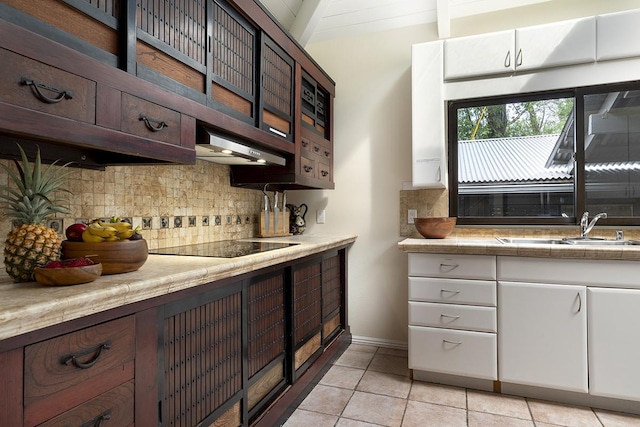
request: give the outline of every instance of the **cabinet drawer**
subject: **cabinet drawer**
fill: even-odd
[[[496,280],[496,258],[493,256],[471,255],[451,255],[420,253],[409,253],[408,258],[408,264],[409,276],[443,277],[460,278],[481,279]]]
[[[74,332],[25,347],[24,403],[26,407],[34,402],[91,379],[113,368],[119,367],[134,359],[134,338],[135,326],[133,317],[129,316]]]
[[[107,425],[118,426],[132,426],[134,421],[134,384],[132,380],[108,391],[93,399],[39,425],[41,427],[63,427],[72,425],[93,426]]]
[[[490,333],[464,331],[417,326],[409,326],[409,368],[413,369],[486,379],[497,380],[497,344],[496,334]]]
[[[441,328],[460,329],[484,332],[497,332],[497,326],[496,307],[482,307],[410,301],[408,309],[409,311],[409,324],[419,326],[428,326]]]
[[[316,178],[316,172],[315,161],[311,159],[304,157],[300,157],[301,165],[301,175],[309,177]]]
[[[121,130],[127,133],[154,140],[170,143],[176,145],[181,145],[181,132],[180,113],[125,93],[122,93],[122,115]]]
[[[409,300],[416,301],[441,302],[444,303],[495,306],[497,299],[496,283],[492,281],[475,280],[453,279],[429,278],[423,277],[409,277]]]
[[[0,49],[0,73],[3,77],[0,81],[0,101],[42,112],[58,116],[93,124],[95,123],[96,89],[96,83],[83,78],[3,49]]]

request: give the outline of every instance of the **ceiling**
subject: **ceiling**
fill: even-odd
[[[452,19],[519,7],[552,0],[257,0],[265,6],[269,11],[297,40],[303,46],[310,42],[314,42],[429,23],[437,23],[440,38],[449,37],[449,26]]]

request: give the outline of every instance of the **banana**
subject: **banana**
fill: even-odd
[[[82,234],[82,238],[83,242],[89,242],[93,243],[102,242],[104,241],[104,238],[93,234],[89,231],[89,228],[88,228],[84,230]]]
[[[108,223],[100,221],[96,222],[102,227],[111,227],[116,229],[118,233],[124,232],[131,229],[133,225],[127,222],[119,221],[121,222],[112,222]]]
[[[95,222],[88,225],[87,229],[90,233],[100,237],[106,238],[111,237],[116,235],[118,231],[115,227],[106,227],[102,226],[98,223]]]
[[[113,235],[115,236],[108,237],[103,240],[106,242],[113,242],[120,241],[120,239],[117,235]]]
[[[136,232],[131,228],[127,229],[129,230],[125,230],[117,233],[117,236],[119,240],[125,240],[130,238]]]

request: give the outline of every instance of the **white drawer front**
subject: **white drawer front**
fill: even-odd
[[[436,327],[441,328],[460,329],[484,332],[497,332],[497,316],[495,307],[485,307],[419,302],[409,301],[409,324],[411,325]]]
[[[408,266],[409,276],[443,277],[452,278],[464,278],[496,280],[496,256],[472,255],[450,255],[423,253],[408,253]]]
[[[490,333],[464,331],[417,326],[409,326],[409,368],[413,369],[493,380],[497,380],[497,355],[496,334]]]
[[[440,302],[444,303],[477,305],[490,306],[496,306],[496,281],[451,279],[428,278],[420,277],[409,277],[408,282],[409,289],[408,293],[409,300],[414,301]]]

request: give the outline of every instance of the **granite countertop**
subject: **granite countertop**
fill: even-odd
[[[398,248],[403,251],[410,252],[453,254],[490,255],[554,258],[579,259],[627,260],[640,260],[640,245],[602,246],[592,245],[588,246],[553,244],[504,244],[492,237],[448,237],[443,239],[407,238],[398,243]]]
[[[219,258],[163,255],[149,255],[145,264],[135,272],[102,276],[93,282],[74,286],[44,286],[36,282],[14,283],[4,270],[0,273],[0,340],[8,338],[106,310],[156,297],[218,280],[239,275],[353,243],[358,236],[352,235],[302,235],[298,236],[264,239],[242,239],[248,240],[299,243],[294,246],[236,258]]]

